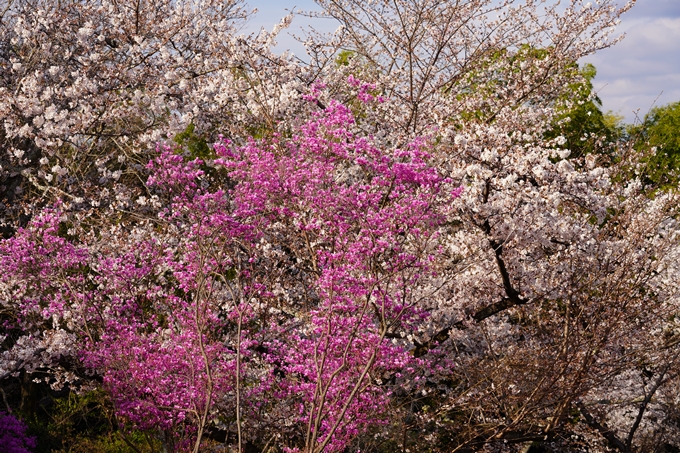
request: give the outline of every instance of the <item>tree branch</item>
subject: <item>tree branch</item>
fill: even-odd
[[[480,322],[494,315],[512,307],[525,304],[529,302],[529,300],[518,296],[517,294],[512,297],[506,297],[497,302],[487,306],[479,310],[473,315],[473,319],[477,322]]]
[[[587,424],[596,430],[609,442],[611,446],[622,452],[627,453],[631,450],[607,427],[597,422],[594,418],[588,411],[582,402],[577,402],[576,405],[585,419]]]
[[[674,362],[674,360],[668,362],[661,370],[658,377],[641,403],[635,421],[630,430],[626,440],[626,445],[629,450],[631,449],[633,438],[641,422],[647,407],[653,396],[660,386],[664,383],[664,379],[669,369]],[[678,354],[677,352],[674,358],[677,358]]]

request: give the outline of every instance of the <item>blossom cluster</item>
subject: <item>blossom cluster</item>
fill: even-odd
[[[215,145],[216,158],[209,164],[198,159],[187,161],[171,147],[160,147],[158,156],[149,165],[148,187],[170,202],[159,214],[159,226],[149,231],[145,224],[136,226],[131,234],[122,229],[82,236],[75,242],[59,232],[65,219],[58,207],[46,211],[2,245],[2,273],[14,277],[3,282],[4,294],[18,301],[17,330],[39,332],[48,325],[74,333],[83,345],[75,351],[89,369],[101,375],[120,417],[136,429],[159,429],[174,433],[173,444],[182,446],[191,438],[197,446],[216,409],[226,414],[236,411],[238,433],[262,421],[256,410],[273,398],[297,408],[286,416],[288,426],[305,435],[305,448],[310,451],[341,451],[356,435],[382,420],[389,405],[390,388],[376,384],[376,380],[416,375],[417,364],[405,343],[387,337],[415,332],[427,315],[416,289],[436,276],[432,265],[441,249],[438,230],[459,191],[431,165],[427,138],[414,141],[402,149],[384,150],[350,131],[355,120],[350,108],[333,101],[288,140],[278,136],[267,142],[252,140],[240,147],[225,140]],[[230,188],[205,183],[208,172],[226,172]],[[109,245],[128,241],[122,248]]]
[[[35,438],[27,436],[26,431],[26,426],[18,419],[12,415],[4,412],[0,412],[0,444],[3,445],[3,450],[8,453],[30,453],[32,449],[36,446]]]

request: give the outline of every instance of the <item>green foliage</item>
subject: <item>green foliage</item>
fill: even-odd
[[[356,55],[356,52],[349,50],[344,50],[340,51],[335,61],[338,66],[347,66],[350,64],[350,60]]]
[[[273,133],[275,132],[273,128],[266,124],[262,123],[263,124],[254,124],[250,126],[246,127],[247,132],[249,137],[252,137],[253,139],[260,140],[272,137]],[[288,137],[290,133],[285,133],[283,137]]]
[[[179,145],[186,148],[189,152],[191,158],[199,158],[205,160],[211,159],[215,157],[213,150],[208,145],[205,138],[195,132],[195,125],[192,123],[186,127],[185,131],[179,133],[174,137],[173,141]]]
[[[624,116],[616,113],[610,110],[606,112],[603,116],[604,126],[612,133],[614,137],[619,138],[623,138],[626,134],[626,127],[624,121],[625,120]]]
[[[39,409],[28,421],[31,435],[37,436],[37,453],[150,453],[161,451],[160,442],[145,433],[134,431],[127,434],[118,428],[110,401],[105,393],[99,390],[95,390],[82,394],[77,394],[72,391],[66,392],[66,396],[42,398]]]
[[[677,187],[680,180],[680,102],[675,102],[663,106],[654,108],[646,115],[642,124],[629,128],[630,135],[635,141],[635,148],[642,152],[650,148],[651,152],[646,161],[645,174],[649,183],[663,189],[673,188]]]
[[[609,149],[613,151],[613,146],[607,147],[608,143],[615,144],[622,136],[621,117],[611,113],[603,114],[601,101],[593,91],[593,80],[597,72],[595,67],[591,64],[586,64],[581,68],[574,64],[573,70],[578,72],[581,77],[580,80],[569,85],[557,103],[558,116],[552,128],[545,136],[550,139],[562,136],[567,140],[560,147],[571,150],[571,156],[578,157],[595,152],[600,153]]]

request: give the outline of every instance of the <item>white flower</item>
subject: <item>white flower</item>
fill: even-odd
[[[18,134],[19,136],[24,137],[29,137],[31,133],[32,129],[29,124],[25,124],[19,129]]]
[[[93,34],[94,30],[93,24],[91,22],[87,22],[84,27],[80,28],[78,31],[78,35],[83,39],[87,38]]]
[[[63,176],[67,174],[67,169],[57,164],[51,168],[51,171],[55,174],[60,175],[58,176]]]
[[[589,169],[591,169],[595,168],[596,162],[596,158],[594,155],[590,154],[586,156],[586,164]]]
[[[573,166],[570,162],[566,160],[561,160],[557,166],[560,171],[565,172],[570,172],[574,170]]]
[[[498,158],[498,154],[496,150],[494,149],[486,149],[481,153],[480,157],[482,161],[489,162],[495,162]]]

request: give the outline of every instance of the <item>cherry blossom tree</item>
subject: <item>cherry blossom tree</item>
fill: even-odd
[[[446,452],[459,448],[508,448],[504,442],[555,440],[552,448],[574,449],[578,443],[630,452],[638,435],[661,443],[673,440],[664,424],[675,422],[655,415],[656,427],[645,414],[658,395],[650,377],[671,386],[666,366],[675,367],[673,333],[678,308],[675,233],[677,196],[673,191],[649,197],[639,162],[645,155],[630,149],[630,144],[610,143],[606,134],[585,137],[595,147],[588,153],[565,147],[568,139],[559,134],[562,113],[594,99],[568,90],[589,83],[574,70],[575,60],[616,42],[608,38],[621,13],[633,5],[605,1],[559,5],[548,2],[361,2],[333,0],[321,3],[325,12],[343,25],[332,37],[311,34],[309,44],[320,67],[328,63],[339,49],[349,49],[339,69],[372,81],[389,101],[369,114],[365,127],[388,143],[399,143],[428,129],[445,145],[438,148],[439,168],[465,188],[456,214],[449,219],[450,260],[442,269],[453,285],[430,300],[430,323],[414,341],[416,356],[428,356],[433,346],[455,363],[448,371],[428,378],[431,396],[414,395],[402,403],[404,421],[391,438],[394,445],[405,450],[410,429],[416,443],[430,430],[429,444]],[[614,411],[606,404],[599,421],[587,408],[598,408],[596,401],[615,401],[626,410]],[[569,440],[574,422],[580,423],[578,442]],[[606,421],[616,428],[599,429]],[[659,406],[676,404],[657,399]]]
[[[203,143],[217,140],[217,133],[244,138],[258,130],[274,127],[280,110],[297,98],[295,73],[297,69],[286,55],[278,56],[269,51],[278,31],[246,37],[237,32],[251,14],[240,1],[182,1],[68,2],[8,0],[0,3],[0,81],[1,112],[3,123],[0,138],[3,148],[0,173],[2,184],[4,234],[9,236],[26,213],[19,200],[52,200],[56,197],[82,204],[119,204],[122,210],[139,185],[140,171],[148,161],[157,141],[171,138],[190,127],[194,139]],[[102,186],[113,192],[102,196]],[[266,79],[259,78],[264,71],[268,74]],[[285,19],[277,30],[287,25]]]

